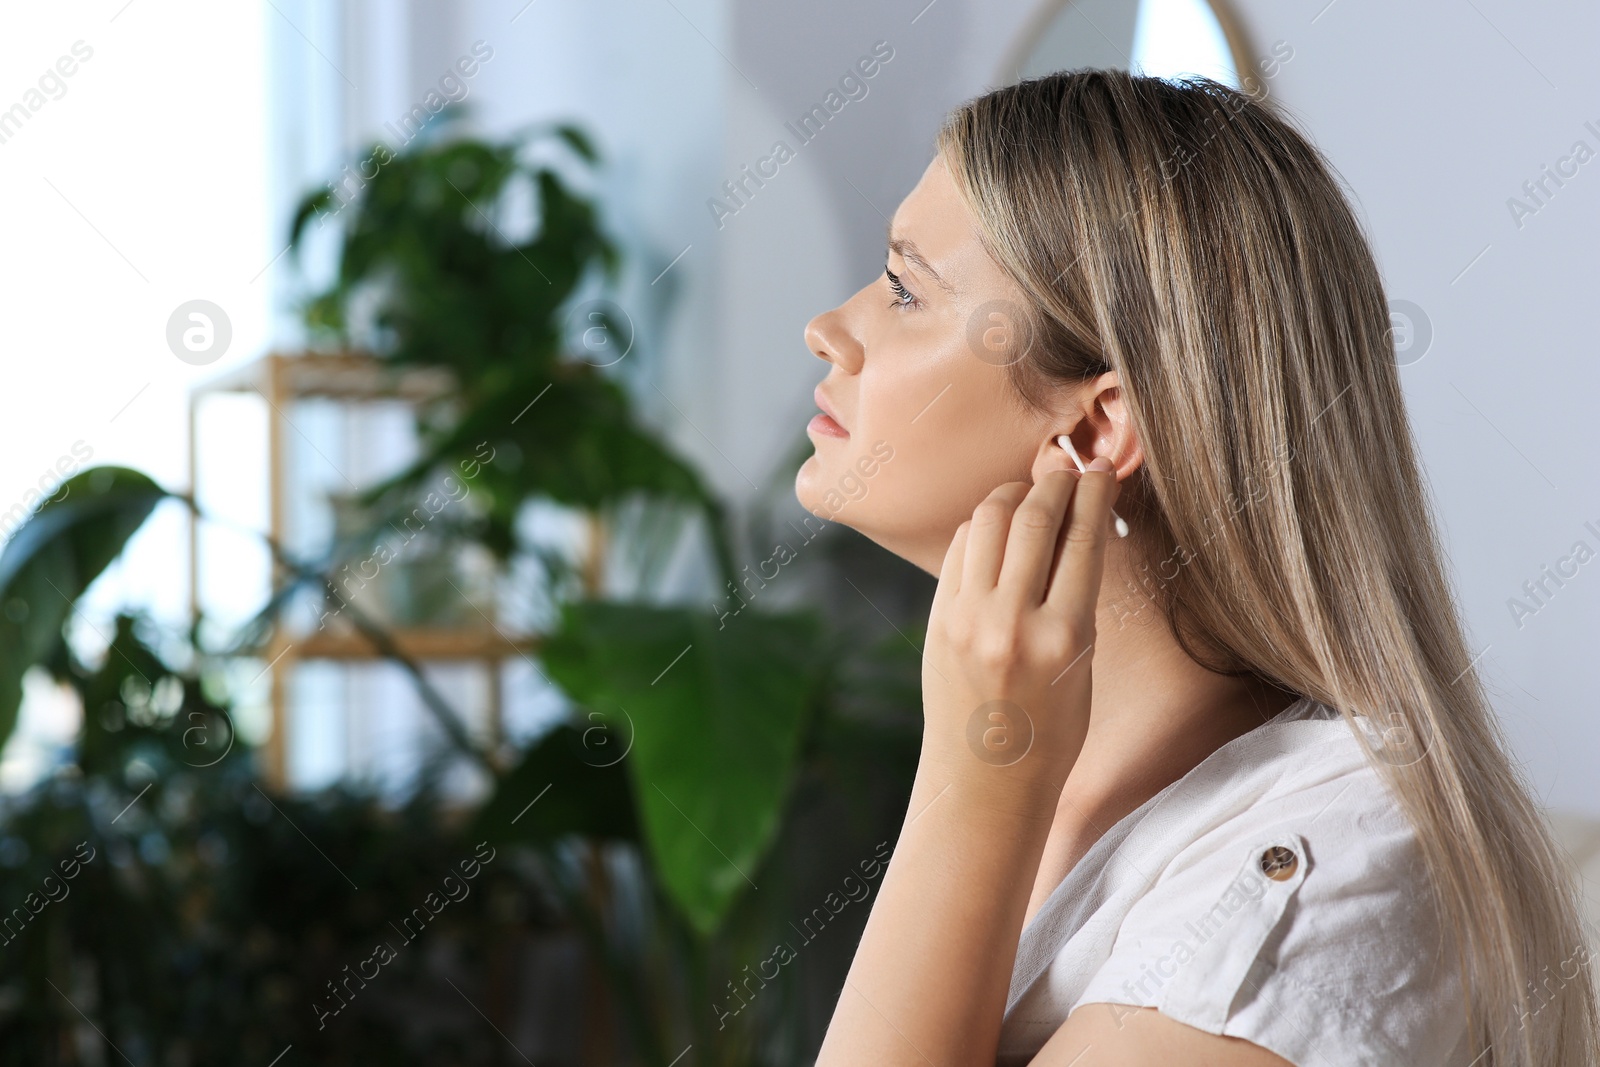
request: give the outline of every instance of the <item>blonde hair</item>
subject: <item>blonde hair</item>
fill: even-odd
[[[1194,657],[1217,670],[1250,674],[1339,709],[1402,804],[1420,842],[1437,911],[1454,931],[1475,1067],[1593,1064],[1600,1020],[1574,880],[1507,749],[1466,645],[1433,526],[1400,389],[1384,292],[1369,246],[1328,165],[1309,142],[1255,96],[1201,78],[1167,81],[1113,70],[1056,73],[994,91],[953,111],[940,132],[938,146],[995,259],[1028,296],[1026,353],[1010,368],[1020,398],[1038,407],[1042,387],[1116,370],[1146,459],[1119,503],[1145,562],[1144,590]],[[1379,726],[1383,743],[1371,744],[1352,715]],[[1149,560],[1168,560],[1150,581]]]

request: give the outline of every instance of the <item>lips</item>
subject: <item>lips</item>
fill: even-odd
[[[814,399],[821,413],[814,416],[807,425],[808,435],[844,440],[850,437],[849,432],[838,419],[834,407],[829,403],[819,384],[814,391]]]
[[[845,429],[844,425],[833,405],[830,405],[819,384],[815,389],[813,395],[817,407],[832,420],[841,429]]]

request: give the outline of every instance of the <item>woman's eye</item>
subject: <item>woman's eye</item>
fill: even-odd
[[[905,309],[916,306],[917,298],[904,287],[898,276],[891,271],[885,266],[885,274],[897,299],[888,306],[897,309]]]

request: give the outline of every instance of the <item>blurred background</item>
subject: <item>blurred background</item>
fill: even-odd
[[[11,10],[0,50],[0,193],[4,194],[3,333],[10,387],[0,489],[0,1051],[6,1063],[805,1064],[814,1056],[904,811],[919,739],[918,652],[933,579],[793,501],[819,365],[801,329],[880,271],[886,221],[925,167],[943,113],[986,88],[1055,69],[1098,65],[1213,77],[1275,100],[1332,159],[1373,239],[1390,295],[1396,354],[1464,612],[1506,733],[1600,914],[1599,668],[1600,480],[1591,410],[1600,380],[1590,302],[1600,180],[1585,173],[1600,147],[1599,9],[1574,3],[1185,0],[950,0],[762,5],[698,0],[92,0]]]

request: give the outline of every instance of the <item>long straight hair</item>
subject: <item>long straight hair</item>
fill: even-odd
[[[1589,1066],[1596,1062],[1600,1017],[1574,880],[1506,747],[1469,652],[1443,566],[1400,388],[1384,291],[1367,241],[1328,165],[1309,142],[1255,95],[1200,78],[1171,81],[1106,70],[1055,73],[990,92],[951,113],[937,146],[996,260],[1028,296],[1026,349],[1009,370],[1021,400],[1041,407],[1044,388],[1117,371],[1146,460],[1122,497],[1143,576],[1129,592],[1158,609],[1191,656],[1215,670],[1249,674],[1340,710],[1409,816],[1426,862],[1434,904],[1455,938],[1475,1067]]]

